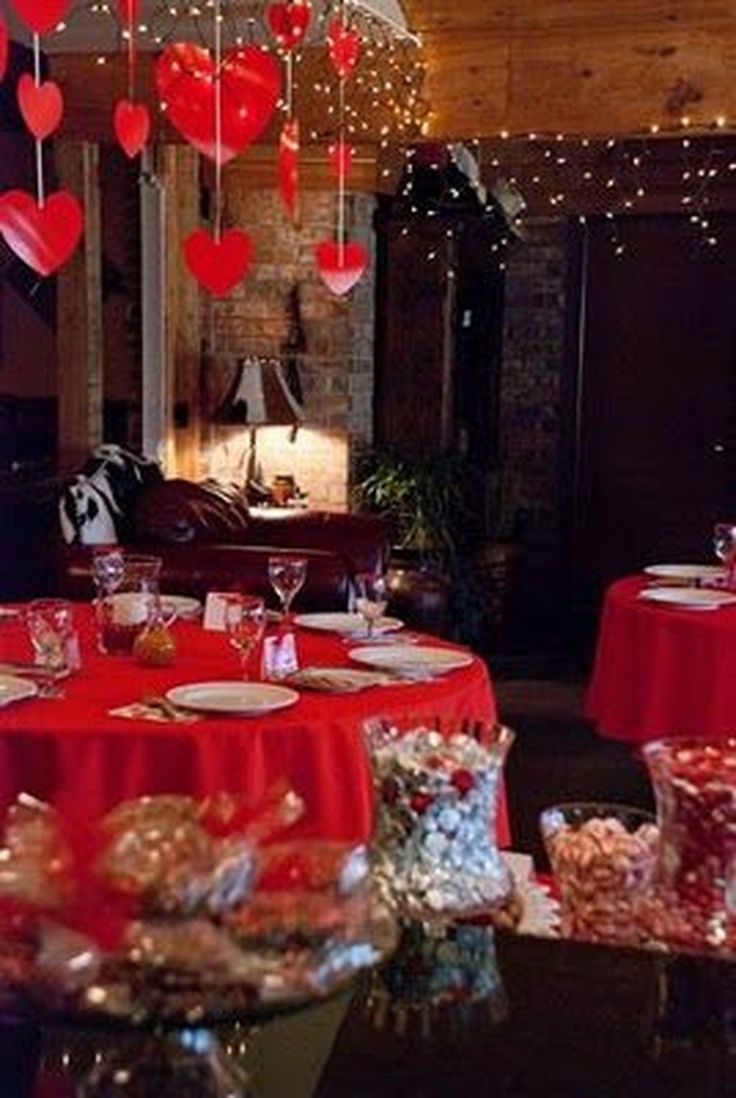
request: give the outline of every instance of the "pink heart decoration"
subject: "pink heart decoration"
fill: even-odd
[[[7,26],[4,20],[0,14],[0,81],[4,78],[7,66],[8,52],[8,35]]]
[[[338,76],[342,78],[349,76],[356,64],[360,53],[361,37],[358,31],[348,27],[341,16],[337,16],[329,25],[327,32],[328,53],[332,64]]]
[[[343,178],[347,177],[351,171],[354,152],[353,147],[345,142],[339,141],[330,146],[328,150],[330,169],[333,175],[338,179],[342,173]]]
[[[253,246],[250,236],[237,228],[231,228],[224,232],[218,243],[207,230],[200,228],[190,233],[186,238],[183,245],[184,257],[188,268],[194,277],[215,296],[226,296],[246,274],[252,258]]]
[[[119,144],[128,157],[132,159],[144,148],[149,136],[151,123],[149,111],[146,106],[127,99],[121,99],[115,104],[113,120],[115,134]]]
[[[255,140],[268,124],[278,101],[281,82],[280,66],[268,52],[255,46],[246,46],[225,53],[221,74],[222,96],[222,138],[219,162],[225,164]],[[163,50],[156,63],[155,75],[158,94],[167,117],[185,139],[207,157],[216,160],[214,124],[215,104],[214,62],[209,50],[191,43],[176,43]]]
[[[340,246],[335,240],[327,239],[317,244],[315,251],[318,270],[321,279],[331,292],[338,296],[342,296],[348,293],[360,279],[368,264],[368,255],[366,249],[358,242],[348,242]]]
[[[0,231],[8,246],[29,266],[43,276],[48,276],[67,261],[76,249],[83,231],[83,214],[81,206],[74,195],[66,191],[58,191],[47,196],[44,205],[40,207],[33,195],[21,190],[9,190],[0,196]]]
[[[43,34],[53,29],[62,19],[69,5],[69,0],[11,0],[13,6],[20,19],[38,34]]]
[[[297,203],[299,156],[299,128],[298,119],[284,121],[280,137],[278,156],[278,179],[280,195],[285,208],[291,218],[295,219]]]
[[[311,7],[307,0],[294,0],[293,3],[278,2],[270,4],[266,11],[266,17],[272,33],[279,47],[286,50],[291,50],[303,41],[309,22],[311,14]]]
[[[56,130],[62,118],[64,105],[61,89],[56,83],[50,80],[37,85],[30,74],[24,72],[18,80],[17,95],[19,109],[29,131],[39,140],[43,140]]]

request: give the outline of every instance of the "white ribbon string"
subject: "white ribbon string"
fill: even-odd
[[[215,147],[215,198],[214,221],[214,239],[218,244],[221,238],[222,222],[222,204],[221,200],[222,178],[222,166],[221,162],[222,148],[222,26],[220,10],[220,0],[214,0],[214,59],[215,63],[214,112]]]
[[[43,146],[42,139],[36,137],[35,144],[36,182],[37,200],[39,207],[43,208],[45,201],[45,195],[43,165]],[[41,62],[40,37],[38,33],[34,31],[33,41],[34,84],[38,89],[41,84]]]
[[[339,85],[339,118],[337,158],[338,176],[338,224],[337,228],[338,244],[338,264],[341,268],[344,264],[345,232],[345,144],[344,121],[345,93],[345,77],[341,75]]]

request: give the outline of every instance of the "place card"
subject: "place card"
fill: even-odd
[[[233,592],[209,592],[206,597],[203,625],[204,630],[220,631],[223,632],[226,630],[225,618],[225,610],[227,602],[233,597]]]

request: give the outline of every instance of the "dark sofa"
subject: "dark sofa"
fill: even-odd
[[[267,576],[268,556],[280,552],[295,552],[308,560],[307,577],[303,591],[297,596],[296,609],[309,610],[346,609],[351,578],[358,572],[384,568],[388,561],[389,531],[387,522],[380,516],[292,510],[263,518],[249,509],[240,490],[210,483],[198,484],[176,478],[158,481],[143,488],[125,520],[122,543],[129,551],[151,553],[162,557],[162,590],[202,598],[210,590],[237,590],[266,596],[276,605]],[[91,546],[76,545],[65,548],[63,588],[71,597],[89,597],[92,589],[90,574]]]

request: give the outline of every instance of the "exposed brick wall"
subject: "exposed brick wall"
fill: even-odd
[[[286,295],[294,282],[298,282],[307,350],[299,362],[307,419],[294,444],[288,443],[285,429],[259,430],[258,456],[266,484],[277,474],[293,472],[302,488],[309,493],[312,507],[346,508],[351,450],[357,441],[371,441],[372,425],[374,313],[373,196],[365,194],[348,195],[347,219],[350,235],[368,247],[372,256],[369,269],[352,292],[344,299],[334,297],[321,282],[315,268],[314,247],[320,240],[333,236],[335,220],[335,196],[333,191],[305,191],[301,196],[301,226],[295,229],[285,217],[276,191],[239,188],[237,180],[228,185],[226,174],[226,219],[250,231],[255,241],[255,257],[249,276],[226,299],[203,298],[205,343],[216,390],[224,390],[240,358],[249,354],[277,356],[287,333]],[[206,433],[203,472],[224,479],[242,479],[242,445],[238,445],[231,431],[210,427]]]
[[[560,547],[561,427],[560,384],[564,350],[566,290],[566,223],[558,219],[535,219],[525,222],[526,239],[512,247],[507,262],[500,410],[501,460],[506,471],[502,503],[508,525],[514,520],[523,545],[524,601],[538,608],[555,605],[557,559]]]

